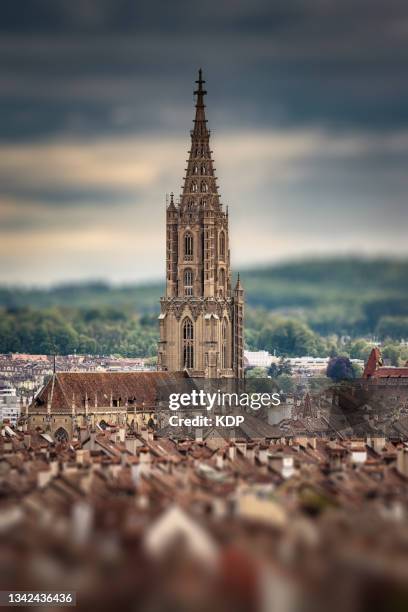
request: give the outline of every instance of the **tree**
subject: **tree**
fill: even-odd
[[[283,374],[291,375],[292,371],[289,361],[281,357],[278,363],[272,363],[268,370],[268,375],[274,378]]]
[[[399,317],[385,316],[381,317],[376,328],[376,333],[380,338],[382,340],[386,338],[390,338],[396,340],[404,339],[408,338],[408,317]]]
[[[259,348],[268,350],[272,353],[274,350],[285,357],[305,356],[306,355],[317,356],[324,351],[324,345],[319,336],[312,331],[304,322],[294,319],[281,319],[279,318],[266,325],[261,331],[259,337]]]
[[[282,374],[276,378],[276,383],[280,391],[285,394],[288,394],[293,392],[295,388],[295,380],[291,375],[287,374]]]
[[[326,375],[334,381],[351,380],[355,378],[355,372],[352,364],[349,358],[344,356],[340,356],[331,358],[328,364],[327,368]]]
[[[246,378],[266,378],[267,376],[267,372],[266,368],[260,367],[255,367],[246,371]]]
[[[363,339],[356,339],[358,340],[350,341],[345,347],[350,357],[354,359],[362,359],[366,362],[372,349],[372,344]]]

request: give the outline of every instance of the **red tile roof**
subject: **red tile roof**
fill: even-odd
[[[372,350],[366,364],[363,375],[363,378],[408,378],[408,363],[403,367],[399,367],[383,366],[383,362],[380,350],[377,346]]]
[[[173,385],[187,376],[181,372],[174,373],[158,372],[70,372],[56,373],[40,392],[35,399],[30,407],[30,412],[47,412],[47,402],[51,402],[51,413],[70,413],[74,403],[76,410],[84,410],[86,398],[88,402],[90,412],[95,406],[95,399],[98,407],[110,407],[111,397],[114,404],[110,409],[123,408],[127,403],[130,409],[134,406],[141,409],[143,402],[146,407],[155,407],[159,388],[168,385]]]

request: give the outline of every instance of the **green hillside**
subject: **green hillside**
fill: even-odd
[[[312,354],[337,350],[340,336],[356,338],[366,336],[395,341],[408,337],[408,261],[396,260],[365,260],[348,257],[347,259],[315,260],[254,268],[243,272],[242,277],[246,293],[247,310],[246,325],[248,347],[277,349],[283,354],[295,354],[308,351]],[[156,317],[163,288],[161,284],[115,286],[102,282],[61,285],[47,289],[14,287],[0,287],[0,352],[16,351],[39,352],[110,352],[132,355],[154,354],[157,335]]]

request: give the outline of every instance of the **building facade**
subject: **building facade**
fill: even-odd
[[[239,277],[233,290],[231,283],[228,213],[221,204],[210,146],[210,135],[205,114],[203,80],[200,69],[197,84],[194,126],[191,132],[191,147],[180,200],[176,203],[172,194],[166,212],[166,295],[161,299],[160,328],[160,338],[158,352],[158,369],[172,372],[186,370],[190,375],[210,378],[227,377],[243,378],[243,325],[244,295]]]
[[[17,396],[16,389],[10,385],[6,383],[0,383],[0,420],[3,424],[7,422],[14,426],[16,425],[18,420],[20,416],[20,404],[19,399]]]
[[[48,433],[57,441],[66,441],[72,439],[81,429],[92,430],[96,428],[115,427],[123,428],[130,427],[136,431],[152,425],[157,416],[161,391],[168,386],[175,387],[184,379],[186,373],[152,372],[59,372],[54,374],[26,410],[24,420],[30,430],[39,429]]]

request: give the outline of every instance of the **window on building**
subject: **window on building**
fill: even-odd
[[[219,283],[220,287],[219,288],[219,292],[221,296],[224,294],[225,286],[225,271],[222,267],[219,272]]]
[[[223,260],[225,257],[225,235],[224,231],[221,231],[220,235],[219,244],[220,256]]]
[[[201,165],[201,175],[206,175],[206,167],[203,163],[203,165]]]
[[[196,182],[194,181],[191,186],[191,191],[194,192],[198,192],[198,186]]]
[[[184,273],[184,292],[186,296],[192,296],[193,294],[193,273],[191,269],[186,269]]]
[[[206,182],[204,181],[202,181],[201,184],[201,192],[208,192],[208,186]]]
[[[183,365],[185,368],[192,369],[194,365],[194,332],[193,323],[190,318],[186,318],[183,323],[182,329],[183,349]]]
[[[222,324],[222,336],[221,334],[222,345],[221,356],[222,368],[225,369],[229,367],[228,358],[228,332],[227,321],[224,317]]]
[[[60,427],[56,430],[56,431],[54,435],[55,440],[58,442],[67,442],[69,437],[68,434],[68,433],[64,428]]]
[[[191,233],[187,232],[184,237],[184,254],[186,259],[191,259],[193,255],[193,237]]]

